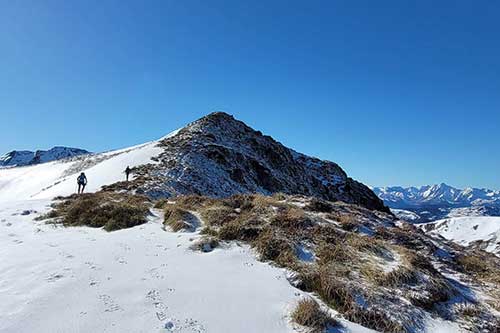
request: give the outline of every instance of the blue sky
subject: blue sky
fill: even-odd
[[[500,188],[500,41],[500,2],[489,1],[176,1],[61,1],[0,1],[0,153],[15,149],[46,149],[58,144],[100,151],[122,147],[154,139],[212,111],[223,110],[298,151],[338,162],[351,176],[371,185],[415,185],[443,182],[453,185]]]

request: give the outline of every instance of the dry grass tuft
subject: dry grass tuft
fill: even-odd
[[[333,210],[333,205],[330,203],[324,200],[316,198],[312,198],[304,208],[306,210],[314,212],[331,213]]]
[[[304,326],[310,329],[310,332],[323,332],[327,329],[338,325],[338,322],[330,316],[327,312],[323,311],[318,303],[314,299],[310,298],[306,298],[299,301],[297,305],[293,311],[291,315],[292,320],[299,325]]]
[[[188,211],[178,207],[175,205],[167,205],[164,210],[164,225],[170,227],[175,233],[182,230],[189,231],[193,231],[196,227],[195,223],[196,218],[193,214]]]
[[[347,231],[353,231],[357,229],[359,227],[360,223],[355,215],[351,214],[347,214],[343,213],[345,214],[341,214],[336,217],[337,220],[340,224],[341,228]]]
[[[53,210],[39,219],[55,218],[66,226],[87,226],[99,228],[101,227],[108,231],[112,231],[127,228],[146,223],[149,210],[150,202],[146,197],[122,193],[102,192],[97,192],[71,196],[64,198],[60,198],[62,201],[53,204]]]

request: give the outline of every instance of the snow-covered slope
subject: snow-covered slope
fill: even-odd
[[[438,235],[462,245],[467,246],[473,246],[493,253],[500,254],[500,217],[455,217],[419,225],[424,230],[429,233]]]
[[[168,233],[162,230],[161,216],[152,216],[150,222],[140,227],[109,233],[101,229],[85,228],[58,228],[32,220],[36,214],[22,215],[24,211],[35,210],[42,213],[51,202],[47,200],[27,201],[0,205],[0,297],[0,332],[7,333],[36,332],[118,332],[122,333],[151,332],[288,332],[292,331],[287,314],[302,293],[289,284],[284,271],[258,261],[248,247],[233,246],[204,254],[191,251],[189,247],[199,235],[191,233]]]
[[[124,149],[97,154],[79,156],[68,159],[29,166],[0,169],[0,201],[50,198],[60,195],[68,195],[76,191],[76,177],[81,172],[85,172],[88,179],[87,191],[97,191],[101,186],[123,180],[124,176],[123,172],[127,165],[131,167],[148,163],[152,163],[151,158],[159,154],[163,150],[157,146],[158,142],[154,141],[148,143]]]
[[[309,294],[294,287],[290,282],[291,277],[287,270],[258,261],[254,252],[245,244],[228,243],[208,253],[193,252],[189,247],[202,237],[199,231],[175,233],[163,229],[161,212],[154,209],[148,223],[136,227],[108,233],[101,229],[82,227],[64,227],[33,220],[35,216],[46,213],[52,201],[44,199],[0,203],[0,298],[0,333],[34,332],[48,333],[57,332],[166,333],[181,332],[185,333],[228,332],[255,333],[307,332],[291,324],[290,313],[298,301]],[[414,320],[420,323],[413,332],[449,333],[466,332],[459,324],[422,311]],[[339,317],[340,325],[329,332],[358,333],[377,333],[372,330]],[[394,269],[396,263],[386,269]]]
[[[28,151],[12,151],[0,157],[0,167],[4,167],[23,166],[49,162],[72,157],[87,154],[89,154],[89,152],[85,150],[76,148],[64,147],[54,147],[47,151],[41,150],[37,150],[36,152]]]
[[[257,193],[269,194],[279,192],[291,194],[300,194],[359,204],[369,208],[388,212],[382,201],[366,186],[348,177],[342,168],[335,163],[321,160],[298,153],[284,146],[270,137],[256,131],[225,113],[218,112],[210,114],[159,140],[129,148],[105,153],[79,156],[59,161],[24,167],[0,169],[0,200],[49,198],[59,195],[67,195],[76,191],[76,177],[82,171],[86,173],[88,180],[88,191],[94,191],[124,179],[123,171],[127,166],[136,167],[134,181],[117,185],[155,198],[192,193],[221,197],[239,193]]]

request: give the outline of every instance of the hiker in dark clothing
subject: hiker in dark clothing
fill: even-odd
[[[127,166],[124,172],[126,175],[126,181],[130,180],[129,179],[129,175],[131,172],[131,168],[128,166]]]
[[[85,174],[83,172],[78,176],[77,180],[78,188],[78,194],[80,194],[84,192],[84,189],[87,183],[87,179]]]

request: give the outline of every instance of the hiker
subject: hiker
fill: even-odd
[[[78,177],[77,179],[78,189],[78,194],[80,194],[84,192],[84,189],[87,183],[87,178],[83,171]]]
[[[128,166],[127,166],[124,172],[126,175],[126,181],[130,180],[129,179],[129,175],[131,172],[131,168]]]

